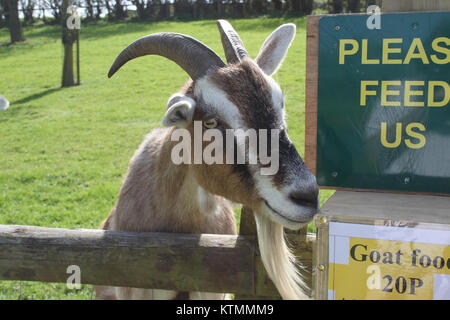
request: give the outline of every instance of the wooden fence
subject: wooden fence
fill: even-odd
[[[0,280],[17,280],[51,282],[65,282],[72,274],[67,272],[69,266],[74,265],[79,267],[81,272],[80,282],[84,284],[105,285],[188,291],[223,292],[235,293],[238,299],[259,299],[264,297],[275,298],[279,297],[276,289],[266,273],[259,255],[252,216],[247,212],[241,218],[241,235],[146,233],[81,229],[71,229],[49,228],[30,226],[0,225]],[[295,244],[297,255],[310,274],[311,266],[313,236],[306,236],[303,232],[288,235],[290,242]],[[311,278],[307,275],[307,282],[311,285]]]

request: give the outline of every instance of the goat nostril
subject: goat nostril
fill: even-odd
[[[289,194],[289,198],[295,203],[299,205],[317,207],[318,203],[318,193],[316,192],[302,192],[294,191]]]

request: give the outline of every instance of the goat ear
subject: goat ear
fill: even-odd
[[[167,127],[175,126],[181,128],[186,128],[193,121],[193,117],[195,109],[196,103],[192,98],[185,96],[179,95],[175,95],[170,98],[168,102],[168,108],[162,120],[162,126]]]
[[[295,24],[289,23],[281,26],[276,29],[265,41],[262,46],[256,59],[255,60],[259,67],[268,75],[272,75],[277,71],[281,64],[295,36],[296,30]]]

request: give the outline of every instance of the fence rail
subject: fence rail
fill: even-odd
[[[0,225],[0,280],[17,280],[51,282],[66,282],[72,273],[67,273],[68,267],[74,265],[79,267],[81,272],[81,283],[86,284],[120,286],[188,291],[225,292],[254,296],[278,296],[277,290],[264,272],[257,248],[255,236],[200,234],[202,235],[164,233],[145,233],[80,229],[65,229],[10,225]],[[311,238],[300,246],[305,255],[300,260],[310,261]]]

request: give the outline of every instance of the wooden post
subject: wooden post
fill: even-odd
[[[75,85],[73,71],[73,43],[76,38],[76,30],[70,30],[67,25],[67,20],[69,16],[67,10],[70,4],[70,0],[63,0],[62,5],[62,41],[64,48],[63,70],[62,77],[62,87],[67,87]]]
[[[297,231],[285,230],[287,235],[287,239],[294,249],[294,253],[301,265],[305,267],[305,269],[301,271],[305,278],[307,286],[311,289],[312,281],[312,248],[314,240],[311,236],[307,237],[307,225],[305,227]],[[242,294],[234,296],[236,300],[253,300],[276,299],[281,299],[279,294],[273,283],[268,276],[266,272],[258,250],[255,251],[254,266],[255,266],[254,275],[255,292],[252,294]],[[252,210],[246,207],[243,207],[241,212],[240,229],[239,234],[242,236],[252,236],[257,240],[257,232],[256,225]],[[254,244],[258,244],[256,240]]]
[[[253,211],[249,208],[243,207],[241,211],[240,227],[239,234],[243,236],[252,236],[255,240],[255,244],[257,244],[257,229]],[[258,251],[255,251],[254,262],[254,277],[255,286],[260,287],[267,287],[271,288],[271,291],[278,293],[273,283],[269,278],[265,270],[261,259]],[[236,300],[257,300],[276,299],[280,299],[280,295],[272,296],[268,296],[258,295],[254,292],[250,294],[236,294],[235,297]]]
[[[81,273],[81,283],[86,284],[150,288],[184,291],[227,292],[245,294],[254,294],[254,255],[255,247],[252,239],[233,235],[154,233],[144,233],[97,230],[74,230],[25,226],[16,226],[0,225],[0,280],[15,280],[57,282],[65,283],[70,275],[67,271],[69,266],[78,266]]]
[[[318,94],[318,63],[319,29],[319,24],[320,16],[307,16],[307,26],[306,61],[306,77],[305,100],[305,162],[312,173],[316,175],[316,155],[317,133],[317,116]]]
[[[256,223],[253,214],[252,210],[247,207],[242,207],[241,211],[239,233],[242,236],[252,236],[255,240],[255,245],[257,242],[257,234]],[[258,299],[253,292],[249,294],[236,294],[234,298],[237,300],[256,300]],[[254,262],[256,256],[252,256],[253,262]],[[256,273],[255,276],[256,279]]]
[[[76,56],[77,72],[77,85],[80,85],[80,38],[80,31],[78,28],[77,32],[76,47],[77,58]]]
[[[194,291],[235,293],[237,298],[258,299],[280,299],[278,292],[266,273],[257,249],[256,237],[248,235],[185,234],[132,232],[80,229],[76,230],[27,226],[0,225],[0,280],[16,280],[66,283],[71,274],[67,273],[70,266],[78,267],[81,273],[80,283],[107,286],[118,286],[161,289],[181,291]],[[304,265],[311,262],[312,240],[298,242],[299,259]],[[245,208],[242,233],[252,232],[249,223],[253,218],[252,212]]]

